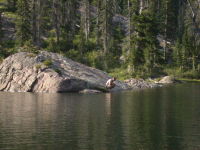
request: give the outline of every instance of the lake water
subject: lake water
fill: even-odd
[[[100,94],[89,94],[85,95],[81,94],[43,94],[21,93],[0,93],[0,150],[163,150],[200,150],[200,84],[190,83],[188,84],[181,84],[160,88],[112,93]]]

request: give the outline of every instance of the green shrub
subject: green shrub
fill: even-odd
[[[23,46],[18,48],[18,51],[23,52],[27,52],[37,54],[39,53],[39,49],[31,43],[33,42],[31,41],[27,41]]]
[[[32,53],[27,54],[28,57],[36,57],[36,54]]]
[[[1,56],[0,59],[0,65],[3,61],[3,58]]]
[[[47,45],[46,49],[51,52],[58,52],[60,48],[59,47],[59,46],[56,41],[55,38],[48,38],[45,42],[46,47]]]
[[[1,54],[5,55],[3,56],[6,57],[17,52],[18,52],[18,50],[15,46],[15,41],[13,40],[7,40],[3,42],[0,47],[1,51],[0,49],[1,53]]]
[[[133,77],[132,76],[129,72],[128,74],[128,70],[125,68],[116,68],[112,70],[111,70],[109,74],[110,76],[115,77],[119,80],[125,80]]]
[[[75,61],[80,61],[81,59],[80,52],[78,50],[72,49],[68,51],[65,53],[65,56]]]
[[[62,74],[61,70],[57,68],[53,70],[58,73],[60,76]]]
[[[37,70],[41,69],[42,65],[43,64],[38,64],[35,66]]]
[[[53,64],[52,61],[53,60],[48,59],[44,61],[43,60],[43,64],[48,67],[49,67]]]
[[[5,17],[9,18],[18,19],[19,17],[16,13],[10,12],[4,12]]]
[[[191,70],[185,72],[180,75],[179,76],[179,77],[193,79],[199,79],[200,77],[200,72]]]
[[[92,67],[98,68],[99,69],[103,69],[103,60],[104,62],[103,57],[101,51],[92,51],[85,54],[85,56],[86,62],[87,60],[86,64]]]
[[[182,74],[182,72],[183,72],[181,68],[175,67],[168,67],[164,69],[164,72],[168,75],[178,76]]]
[[[171,67],[173,68],[167,68],[163,70],[169,75],[172,75],[178,78],[184,78],[195,79],[199,79],[200,77],[200,73],[199,71],[189,70],[184,70],[180,68],[176,67]]]

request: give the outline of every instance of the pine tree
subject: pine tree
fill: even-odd
[[[60,47],[62,51],[66,51],[75,47],[75,45],[73,45],[73,41],[76,37],[76,34],[79,33],[80,27],[79,25],[80,21],[78,20],[79,18],[77,14],[78,4],[77,0],[68,0],[64,1],[61,1],[61,8],[62,8],[60,13],[61,13],[60,19],[61,34]]]
[[[53,24],[55,29],[56,35],[56,39],[57,45],[60,41],[61,29],[61,4],[59,0],[53,0],[52,6],[53,10]]]
[[[100,13],[100,23],[102,43],[103,49],[104,61],[104,65],[105,69],[108,69],[108,54],[110,54],[110,51],[112,47],[112,39],[113,41],[112,32],[113,32],[112,27],[112,22],[113,14],[112,7],[113,2],[112,0],[108,1],[107,0],[103,0],[101,4],[103,5],[101,7],[102,11]]]
[[[20,46],[23,46],[24,45],[26,41],[30,41],[32,36],[31,31],[31,16],[30,5],[30,1],[28,0],[18,0],[17,7],[17,11],[19,18],[17,21],[17,36],[18,44],[19,42]]]
[[[134,68],[136,65],[137,67],[137,53],[137,40],[136,42],[134,38],[139,34],[135,31],[135,18],[139,13],[139,4],[137,0],[127,0],[127,7],[128,13],[127,11],[128,25],[128,33],[125,41],[126,41],[125,45],[127,45],[127,50],[125,50],[125,57],[129,57],[125,59],[129,62],[128,63],[129,72],[135,69]],[[131,70],[129,69],[132,68]]]
[[[32,36],[33,36],[32,38],[35,45],[40,46],[41,46],[41,34],[43,30],[42,27],[42,25],[44,21],[44,10],[43,12],[45,2],[41,0],[32,0],[31,6],[31,10],[32,18],[31,17],[32,23]],[[47,13],[49,10],[50,9],[46,8],[47,10],[46,9]]]
[[[11,11],[15,11],[16,10],[16,6],[17,0],[7,0],[7,5],[9,10]]]
[[[182,68],[179,66],[182,66],[182,45],[180,40],[177,40],[174,48],[173,49],[173,63],[175,67],[179,67]]]
[[[2,14],[2,10],[0,10],[0,46],[2,43],[3,31],[2,27],[3,28]]]
[[[157,39],[158,31],[158,27],[157,29],[158,24],[154,13],[150,12],[152,11],[145,10],[139,15],[135,16],[135,24],[134,22],[135,28],[136,36],[132,38],[133,43],[134,47],[132,50],[132,57],[133,61],[132,61],[134,68],[143,67],[143,66],[146,68],[147,72],[151,73],[152,72],[152,68],[153,70],[159,62],[160,58],[159,51],[159,44]]]

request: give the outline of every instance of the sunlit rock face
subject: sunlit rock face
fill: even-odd
[[[176,82],[175,78],[172,76],[166,76],[162,78],[159,82],[159,83],[164,84],[171,84]]]
[[[0,66],[0,91],[17,92],[45,92],[49,93],[66,92],[76,92],[81,91],[85,89],[91,89],[103,91],[106,91],[105,86],[106,81],[110,78],[108,74],[100,70],[86,66],[82,64],[73,61],[58,54],[44,51],[39,52],[41,53],[35,54],[24,52],[20,52],[8,57],[4,60]],[[125,83],[116,80],[116,87],[112,91],[118,90],[129,89],[130,87]]]

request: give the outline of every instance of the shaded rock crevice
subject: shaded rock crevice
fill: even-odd
[[[34,87],[37,85],[38,79],[35,79],[30,86],[30,88],[26,91],[29,92],[33,92]]]

